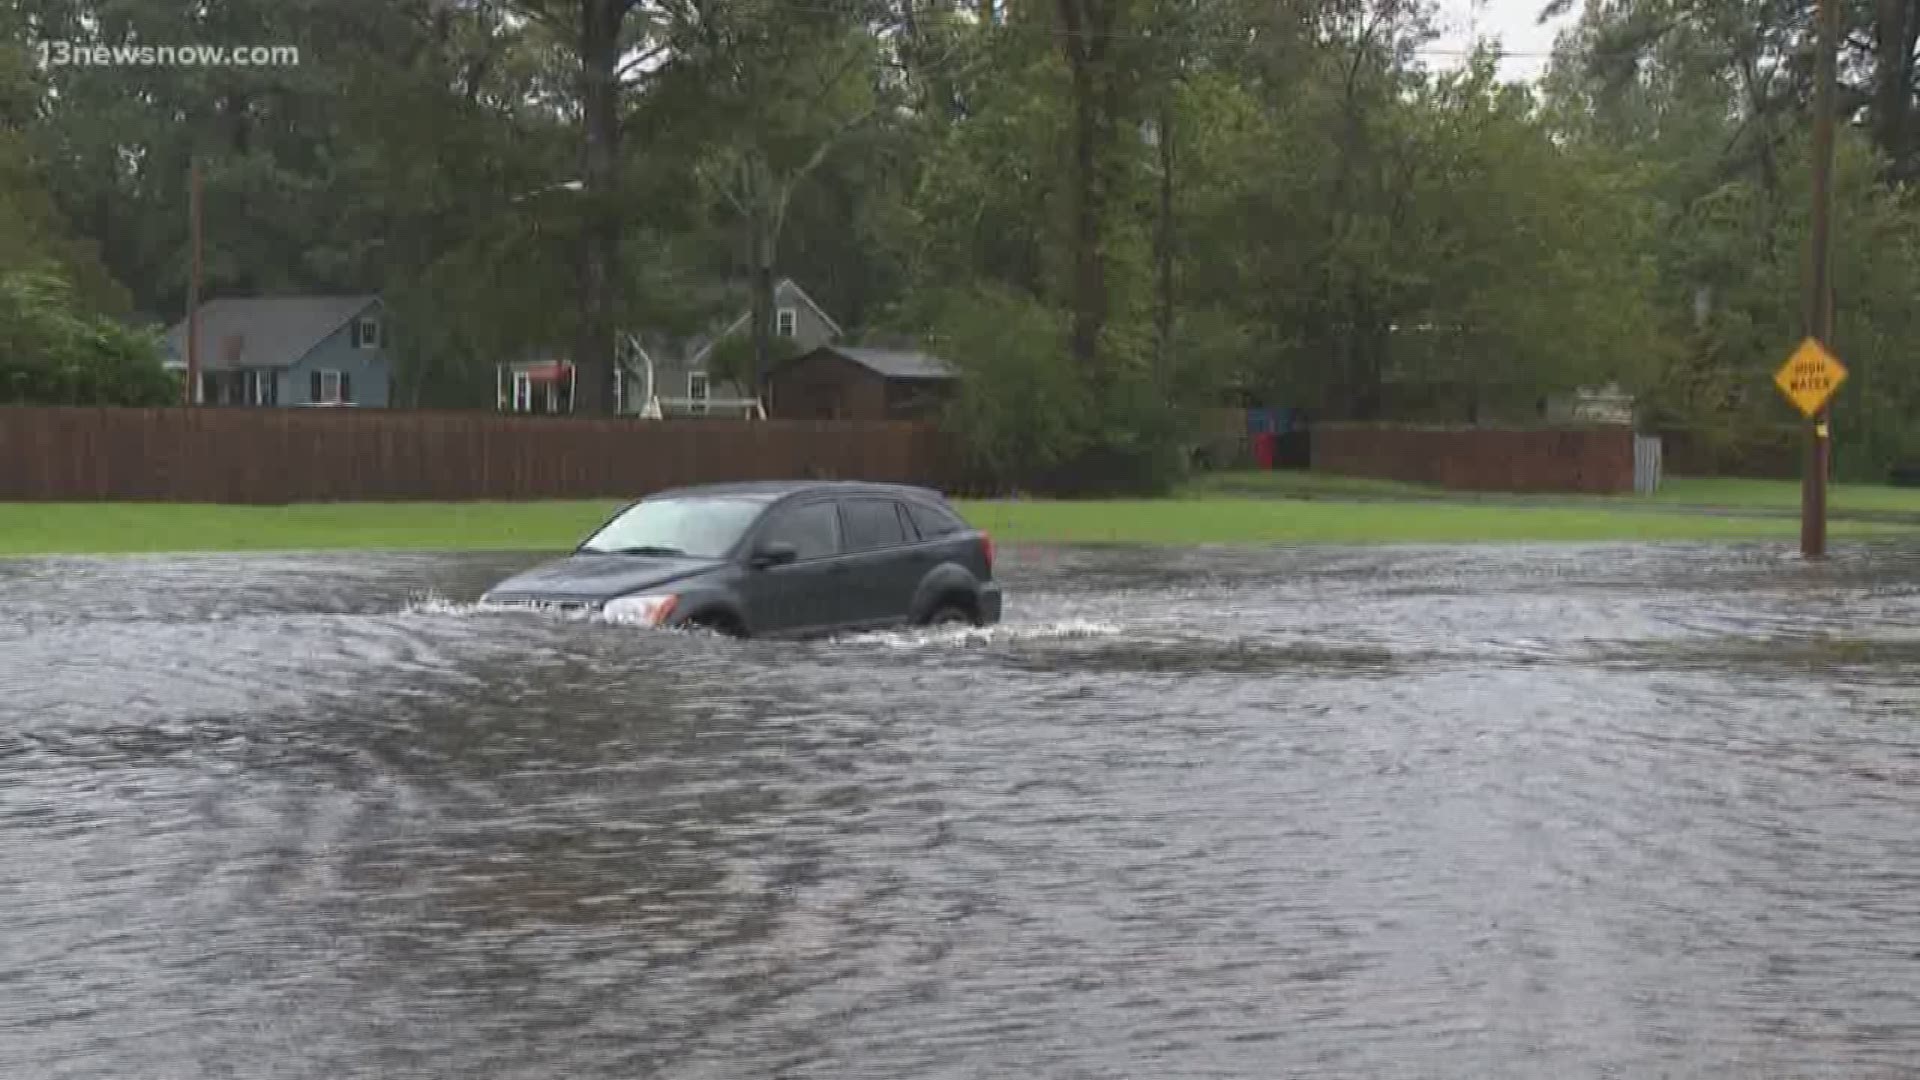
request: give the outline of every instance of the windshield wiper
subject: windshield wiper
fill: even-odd
[[[644,556],[681,557],[687,557],[687,552],[674,547],[647,545],[639,545],[610,549],[588,549],[597,553]]]

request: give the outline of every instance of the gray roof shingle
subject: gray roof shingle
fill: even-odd
[[[830,351],[869,369],[886,378],[899,379],[940,380],[956,378],[958,374],[951,365],[936,357],[916,351],[830,346]]]
[[[199,352],[202,367],[208,370],[262,367],[283,367],[295,363],[312,348],[380,298],[374,295],[348,296],[282,296],[220,298],[203,303],[199,312]],[[186,319],[167,330],[166,340],[172,354],[183,362],[186,356]]]

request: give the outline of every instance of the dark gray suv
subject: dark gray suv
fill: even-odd
[[[484,594],[483,604],[589,609],[611,620],[663,627],[700,627],[738,636],[804,636],[905,625],[998,623],[1002,607],[1001,589],[993,579],[994,544],[987,534],[971,527],[937,491],[913,486],[847,482],[756,482],[692,487],[661,492],[628,505],[585,540],[570,556],[508,578]]]

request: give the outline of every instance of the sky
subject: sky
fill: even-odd
[[[1502,76],[1509,79],[1534,79],[1544,73],[1556,34],[1577,21],[1579,4],[1569,14],[1546,25],[1537,25],[1538,14],[1545,6],[1547,0],[1440,0],[1439,20],[1442,38],[1434,43],[1430,63],[1436,68],[1452,67],[1464,62],[1463,55],[1476,37],[1497,38],[1509,55],[1502,65]]]

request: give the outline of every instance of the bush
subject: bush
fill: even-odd
[[[1085,394],[1082,380],[1061,348],[1066,326],[1060,316],[1037,302],[997,290],[945,293],[929,298],[922,316],[931,326],[929,350],[960,368],[960,387],[942,416],[944,424],[958,436],[968,468],[988,485],[1001,488],[1023,486],[1066,463],[1085,449]]]
[[[1067,461],[1057,480],[1048,478],[1042,489],[1059,496],[1157,496],[1169,493],[1188,471],[1189,462],[1183,451],[1179,418],[1143,373],[1122,375],[1108,387],[1094,412],[1098,425],[1088,432],[1083,447]]]
[[[932,327],[928,348],[961,369],[961,385],[943,416],[943,424],[959,438],[968,468],[987,490],[1017,490],[1055,497],[1165,494],[1185,474],[1175,415],[1140,366],[1118,363],[1104,386],[1098,386],[1079,369],[1064,348],[1068,325],[1064,315],[1033,299],[992,288],[941,293],[923,299],[919,318]]]
[[[179,382],[163,365],[159,337],[104,318],[87,316],[74,309],[71,290],[63,279],[41,272],[0,273],[0,402],[11,404],[145,406],[169,404],[180,400]]]

